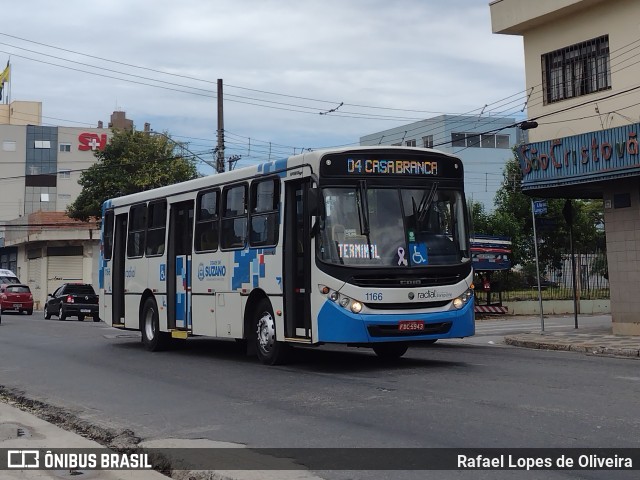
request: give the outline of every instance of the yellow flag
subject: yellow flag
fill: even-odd
[[[5,83],[6,82],[10,81],[10,66],[8,62],[7,65],[3,72],[0,75],[0,85]]]

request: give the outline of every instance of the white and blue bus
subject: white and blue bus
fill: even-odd
[[[345,148],[307,152],[283,159],[108,200],[104,204],[100,277],[101,318],[114,327],[141,332],[143,344],[151,351],[165,348],[170,339],[200,336],[245,340],[249,348],[266,364],[282,363],[291,345],[345,344],[372,348],[380,357],[402,357],[410,344],[433,343],[439,339],[468,337],[475,333],[473,278],[462,164],[459,158],[435,150],[384,146]]]

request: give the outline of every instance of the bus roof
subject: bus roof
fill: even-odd
[[[161,198],[178,194],[212,187],[221,186],[239,181],[248,177],[273,174],[308,164],[313,168],[318,165],[321,158],[328,154],[334,154],[355,152],[376,151],[420,152],[433,154],[454,159],[459,158],[454,155],[434,149],[398,146],[353,146],[349,147],[338,147],[314,150],[291,156],[218,174],[214,174],[182,182],[107,200],[103,205],[105,209],[147,201],[153,198]]]

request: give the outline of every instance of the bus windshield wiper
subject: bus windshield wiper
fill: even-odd
[[[423,225],[428,213],[430,207],[432,202],[435,197],[438,187],[438,182],[434,182],[431,187],[430,191],[424,194],[417,209],[418,216],[417,217],[417,225]],[[415,210],[415,202],[414,204],[414,212]]]
[[[367,251],[369,254],[369,258],[371,258],[371,253],[372,249],[370,237],[370,224],[369,219],[368,196],[366,180],[359,180],[359,196],[358,206],[361,236],[365,234],[368,248]]]
[[[358,208],[359,212],[360,234],[368,237],[370,234],[369,216],[367,196],[367,188],[366,181],[362,180],[359,183],[359,195]]]

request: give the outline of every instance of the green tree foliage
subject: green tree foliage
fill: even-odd
[[[67,216],[87,222],[92,218],[100,218],[102,203],[109,198],[135,193],[196,178],[198,174],[195,163],[192,159],[176,156],[174,152],[175,144],[166,136],[131,130],[114,130],[113,135],[104,150],[95,152],[97,162],[82,173],[78,183],[83,187],[79,196],[67,209]]]

